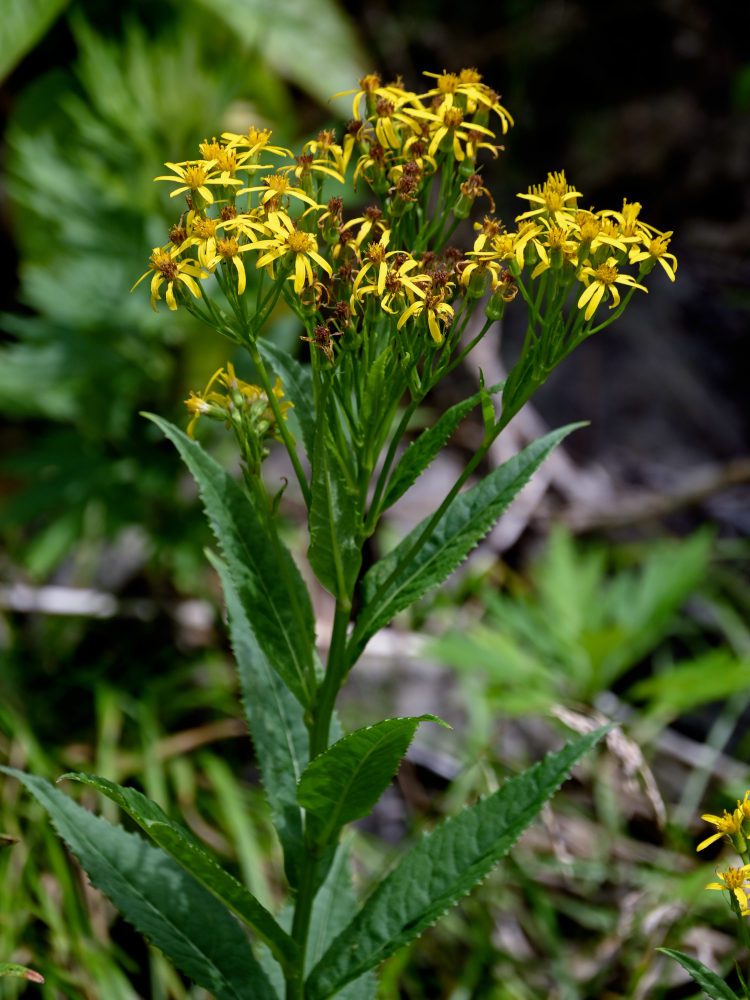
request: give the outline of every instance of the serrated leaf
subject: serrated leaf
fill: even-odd
[[[307,556],[311,566],[321,584],[338,598],[349,600],[361,565],[362,556],[359,537],[361,528],[361,521],[356,497],[348,485],[340,467],[338,456],[328,441],[325,405],[321,404],[321,416],[316,427],[311,488],[311,500],[308,520],[310,540]],[[326,386],[324,398],[330,386]]]
[[[309,707],[312,693],[310,689],[314,638],[314,620],[309,595],[291,555],[281,542],[270,539],[250,500],[239,485],[200,445],[163,418],[152,414],[144,414],[157,425],[176,447],[198,484],[209,521],[222,550],[229,572],[256,638],[268,661],[304,707]]]
[[[605,727],[569,743],[557,753],[551,754],[522,774],[509,780],[496,792],[438,826],[434,832],[424,835],[399,864],[377,887],[352,922],[336,938],[311,973],[306,984],[305,1000],[325,1000],[368,969],[373,968],[415,937],[486,876],[512,846],[565,779],[570,769],[597,741],[609,727]]]
[[[362,396],[362,404],[359,419],[359,427],[368,428],[370,434],[376,433],[378,421],[382,419],[381,410],[387,377],[386,370],[393,359],[393,349],[390,344],[368,365]]]
[[[390,622],[396,614],[420,598],[430,589],[445,580],[484,536],[554,448],[567,434],[583,424],[572,424],[552,432],[528,446],[472,488],[456,497],[438,523],[431,536],[390,584],[384,594],[377,597],[378,591],[409,552],[429,522],[429,516],[415,528],[386,556],[374,565],[365,575],[362,582],[363,606],[350,645],[350,657],[353,661],[372,635]]]
[[[308,459],[312,459],[314,449],[315,429],[316,424],[314,396],[311,371],[309,367],[303,366],[294,358],[272,341],[261,337],[256,344],[265,363],[269,363],[281,379],[285,395],[294,405],[294,415],[299,425]]]
[[[132,925],[164,952],[179,969],[219,1000],[279,1000],[253,953],[243,929],[227,908],[162,850],[92,814],[44,780],[6,767],[0,767],[3,772],[15,776],[47,810],[58,833],[88,873],[93,886],[103,891]]]
[[[656,949],[680,963],[705,993],[713,1000],[740,1000],[736,993],[715,973],[697,959],[676,950],[661,947]]]
[[[276,830],[283,848],[286,875],[293,889],[298,885],[298,866],[303,848],[302,818],[296,795],[297,783],[308,762],[308,735],[301,706],[271,667],[255,637],[244,609],[223,561],[209,553],[209,558],[220,576],[228,615],[231,642],[237,664],[244,708]]]
[[[188,830],[172,821],[157,804],[135,789],[123,786],[101,777],[79,773],[66,773],[62,778],[73,780],[95,788],[118,805],[162,848],[227,907],[248,924],[269,947],[278,961],[292,964],[298,961],[298,949],[294,942],[280,927],[274,918],[245,887],[219,865]]]
[[[430,464],[456,429],[463,418],[480,402],[482,394],[478,393],[452,406],[442,414],[434,426],[426,429],[409,445],[391,475],[382,505],[382,509],[387,509],[403,495]],[[503,387],[501,383],[486,391],[493,394]]]
[[[328,843],[344,825],[368,814],[394,776],[420,722],[431,721],[446,725],[432,714],[418,717],[392,718],[348,734],[310,762],[300,780],[297,792],[298,801],[306,810],[312,838],[319,846]]]

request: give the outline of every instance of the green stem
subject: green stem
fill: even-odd
[[[330,646],[325,675],[318,691],[318,696],[313,712],[313,721],[310,731],[310,758],[312,759],[328,748],[330,725],[336,699],[347,673],[346,640],[347,629],[351,614],[351,601],[337,600]]]
[[[400,575],[430,538],[438,524],[466,481],[482,460],[488,449],[507,424],[503,414],[492,432],[486,439],[470,460],[443,501],[431,517],[418,537],[398,562],[389,576],[381,585],[368,603],[368,607],[357,620],[354,631],[347,646],[346,652],[345,669],[349,670],[364,648],[362,636],[373,613],[368,613],[369,608],[377,608],[380,599],[385,595],[392,584]]]
[[[252,359],[258,371],[265,392],[276,421],[277,426],[290,458],[307,508],[309,509],[311,500],[311,491],[297,454],[295,445],[279,407],[278,402],[271,386],[269,377],[255,342],[251,341],[247,345]]]

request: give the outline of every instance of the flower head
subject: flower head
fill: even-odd
[[[582,195],[576,188],[568,184],[564,171],[549,173],[547,179],[543,185],[535,185],[529,188],[526,194],[518,193],[518,197],[531,202],[534,207],[528,211],[517,217],[516,221],[544,214],[556,221],[560,225],[564,225],[566,220],[575,209],[576,199]]]
[[[716,827],[717,832],[705,839],[697,846],[696,851],[700,851],[714,842],[725,836],[733,837],[742,833],[742,827],[745,816],[743,808],[739,804],[732,814],[725,810],[722,817],[711,814],[703,814],[700,818]]]
[[[644,286],[637,283],[633,276],[620,273],[615,265],[615,259],[611,257],[604,263],[595,268],[589,267],[583,267],[580,273],[586,285],[577,303],[579,309],[586,307],[585,319],[590,320],[606,294],[610,295],[613,301],[610,308],[616,308],[620,303],[620,296],[616,284],[625,285],[647,291]]]
[[[721,882],[713,882],[706,885],[706,889],[730,891],[736,900],[742,915],[748,915],[750,912],[748,908],[748,891],[750,891],[750,885],[748,878],[750,871],[750,865],[745,865],[739,868],[729,866],[725,872],[717,871],[716,873]]]
[[[174,285],[184,284],[195,298],[201,298],[200,287],[194,279],[206,277],[206,272],[194,261],[177,259],[179,250],[176,246],[171,249],[155,247],[150,257],[150,267],[131,288],[131,293],[146,276],[152,275],[150,290],[152,307],[156,312],[156,300],[161,299],[160,290],[162,284],[166,283],[166,301],[170,310],[177,310],[177,303],[174,292]]]
[[[306,285],[314,285],[314,279],[311,261],[320,266],[331,276],[332,272],[331,265],[318,253],[317,242],[312,234],[297,230],[289,216],[279,213],[269,215],[267,226],[273,235],[270,239],[260,240],[255,244],[256,249],[265,251],[258,260],[256,266],[261,267],[271,264],[280,258],[286,258],[291,262],[293,269],[294,290],[298,295]]]

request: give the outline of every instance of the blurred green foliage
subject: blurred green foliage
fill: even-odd
[[[477,597],[485,612],[470,629],[448,630],[429,647],[430,654],[463,672],[481,673],[486,679],[486,694],[496,712],[504,717],[547,712],[553,703],[595,705],[597,696],[609,691],[629,672],[661,649],[656,674],[635,684],[628,692],[630,698],[650,700],[649,711],[667,722],[697,706],[727,697],[750,686],[750,658],[738,658],[729,647],[711,648],[699,640],[694,654],[684,658],[665,649],[665,641],[685,633],[685,620],[680,621],[679,612],[706,577],[713,550],[713,531],[703,530],[684,540],[664,540],[649,544],[631,566],[612,566],[619,556],[611,547],[578,545],[564,529],[553,529],[542,555],[530,569],[527,578],[517,578],[504,593],[489,585],[481,587]]]

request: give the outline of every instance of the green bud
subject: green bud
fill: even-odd
[[[479,267],[472,271],[466,293],[468,298],[478,299],[482,297],[485,293],[491,280],[491,275],[489,271]]]
[[[485,308],[485,314],[488,319],[492,321],[497,321],[501,319],[504,313],[506,303],[500,291],[495,291],[490,297]]]
[[[460,193],[453,208],[453,213],[456,218],[461,219],[467,219],[473,206],[474,199],[469,198],[465,194]]]

